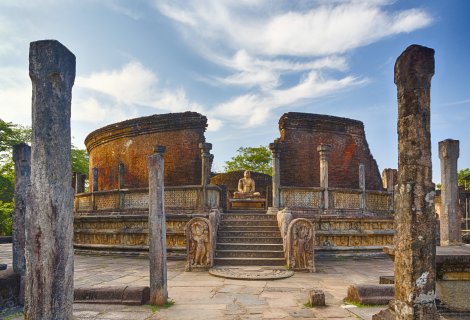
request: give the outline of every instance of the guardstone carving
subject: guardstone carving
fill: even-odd
[[[210,268],[213,264],[213,259],[212,240],[213,234],[211,224],[209,220],[205,218],[201,218],[194,218],[189,221],[186,227],[187,262],[186,270],[190,272],[193,268],[206,269]]]
[[[291,221],[288,228],[287,239],[288,257],[287,255],[288,268],[296,270],[305,270],[311,272],[315,272],[314,253],[315,232],[313,222],[303,218],[299,218]]]

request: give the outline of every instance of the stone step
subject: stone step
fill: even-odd
[[[225,213],[221,215],[221,221],[230,220],[262,220],[277,221],[277,220],[276,216],[272,215],[262,214],[242,213]]]
[[[232,226],[246,226],[250,225],[267,226],[273,226],[277,227],[278,225],[277,221],[275,220],[260,219],[236,220],[231,220],[225,219],[227,220],[221,220],[219,226],[231,225]]]
[[[217,243],[216,246],[216,250],[248,250],[255,251],[253,250],[278,251],[283,251],[283,245],[278,243],[272,244],[274,243]]]
[[[232,243],[236,243],[257,244],[281,244],[282,246],[282,239],[280,236],[268,237],[259,237],[253,238],[255,237],[237,236],[239,237],[230,236],[226,237],[218,236],[217,241],[220,243],[225,243],[223,244]]]
[[[285,266],[286,262],[284,258],[214,258],[215,265],[218,266]]]
[[[228,210],[223,214],[248,214],[263,215],[267,215],[266,212],[268,211],[265,209],[233,209],[232,210]]]
[[[244,230],[246,231],[219,231],[218,234],[218,238],[223,237],[221,238],[232,237],[250,237],[254,238],[273,237],[277,237],[281,238],[281,235],[279,230],[275,231],[250,231]]]
[[[223,226],[219,226],[219,232],[234,231],[245,231],[252,232],[265,231],[278,232],[280,229],[276,226],[260,226],[256,225],[240,226],[236,226],[227,225]]]
[[[220,258],[228,257],[233,258],[249,258],[253,259],[264,258],[284,258],[284,254],[283,251],[261,250],[216,250],[215,258]]]

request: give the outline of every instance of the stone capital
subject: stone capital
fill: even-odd
[[[413,44],[408,47],[398,58],[395,64],[394,71],[394,81],[397,86],[401,86],[409,90],[416,88],[428,87],[435,71],[434,56],[434,50],[420,45]]]
[[[446,140],[440,141],[439,144],[439,158],[442,159],[457,159],[459,156],[459,140],[447,139]]]
[[[166,151],[166,146],[161,145],[158,145],[154,146],[154,153],[159,154],[164,154]]]
[[[280,143],[278,142],[274,142],[269,144],[269,148],[273,154],[278,154],[280,151]]]

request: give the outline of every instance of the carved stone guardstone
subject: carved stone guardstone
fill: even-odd
[[[314,251],[315,233],[313,224],[310,220],[302,218],[298,218],[291,221],[288,227],[287,236],[287,249],[288,247],[287,257],[288,267],[294,270],[315,272]]]
[[[189,221],[186,226],[186,234],[187,260],[186,271],[191,271],[194,269],[207,270],[213,266],[213,233],[212,226],[208,218],[196,217]]]

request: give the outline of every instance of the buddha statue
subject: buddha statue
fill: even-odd
[[[239,178],[238,187],[238,191],[234,193],[234,198],[242,199],[247,198],[258,198],[260,197],[260,193],[255,191],[255,181],[251,178],[250,171],[246,170],[244,173],[244,177],[240,179]]]

